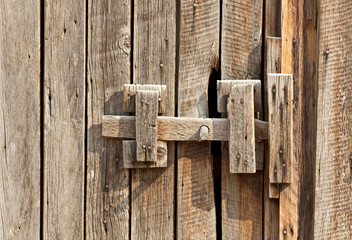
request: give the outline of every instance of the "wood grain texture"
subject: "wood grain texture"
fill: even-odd
[[[256,173],[255,148],[254,107],[254,92],[253,85],[249,84],[237,84],[232,87],[227,106],[228,110],[228,116],[230,128],[229,129],[229,151],[230,169],[230,173]]]
[[[319,37],[318,44],[319,48],[318,57],[319,64],[318,71],[317,127],[315,193],[314,238],[319,239],[352,239],[352,190],[351,186],[352,178],[351,170],[352,158],[352,57],[352,41],[351,37],[352,25],[351,19],[352,15],[352,2],[344,0],[342,1],[325,1],[320,1],[319,12]]]
[[[158,91],[150,91],[138,90],[136,94],[136,160],[142,162],[155,162],[157,157],[157,134],[158,100]]]
[[[219,60],[219,50],[220,6],[219,1],[214,0],[193,2],[193,0],[180,1],[179,36],[178,73],[178,117],[194,117],[203,118],[208,116],[208,82],[213,68],[218,69]],[[178,143],[177,148],[177,174],[177,237],[180,239],[216,239],[216,224],[214,191],[214,186],[212,172],[213,160],[211,154],[211,147],[209,142],[202,143]]]
[[[158,129],[157,134],[157,139],[164,141],[199,141],[203,140],[216,141],[229,141],[230,134],[229,133],[229,119],[209,118],[194,118],[162,117],[158,117],[157,120]],[[103,126],[102,135],[106,137],[136,139],[136,117],[132,116],[120,116],[104,115],[102,123]],[[257,119],[254,120],[255,126],[255,141],[260,142],[268,139],[268,123]],[[199,132],[202,126],[206,126],[208,129],[208,134],[206,138],[202,139],[200,137]]]
[[[157,158],[155,162],[151,162],[143,161],[145,162],[137,161],[136,160],[137,158],[136,153],[136,149],[137,145],[135,140],[125,140],[122,142],[123,154],[123,168],[150,168],[167,167],[167,143],[163,141],[157,141]]]
[[[105,1],[88,0],[88,31],[87,88],[87,125],[87,178],[86,201],[86,239],[129,239],[129,213],[130,209],[129,194],[129,185],[130,179],[129,170],[124,170],[122,164],[122,144],[119,140],[102,138],[102,118],[104,114],[123,115],[123,88],[124,84],[130,83],[130,62],[131,6],[130,0],[114,1]]]
[[[241,80],[256,79],[260,79],[262,71],[261,65],[262,57],[261,51],[262,41],[262,17],[263,1],[259,0],[245,0],[237,1],[225,0],[222,5],[221,74],[221,79],[236,79]],[[222,199],[222,239],[260,239],[262,236],[262,199],[263,193],[262,184],[262,172],[258,172],[247,176],[230,174],[227,167],[223,164],[229,164],[228,155],[225,151],[225,147],[223,142],[221,175]],[[251,185],[251,192],[246,188]],[[263,156],[263,154],[255,154],[258,156]],[[232,214],[227,212],[231,210]],[[256,159],[256,161],[261,162],[260,160]]]
[[[157,96],[159,104],[158,105],[158,112],[160,113],[164,113],[166,109],[167,98],[168,98],[166,85],[153,85],[143,84],[145,85],[137,84],[125,84],[124,87],[124,99],[123,108],[124,112],[135,112],[136,100],[136,94],[138,90],[147,90],[156,91],[158,92],[158,96]]]
[[[270,37],[281,37],[281,25],[282,27],[281,10],[282,0],[269,0],[265,1],[265,15],[264,13],[265,23],[264,30],[265,34],[265,38]]]
[[[293,91],[293,86],[292,75],[284,74],[268,74],[267,90],[268,94],[267,98],[268,104],[269,139],[269,175],[270,183],[290,183],[292,180],[292,151],[293,147],[292,132],[292,120],[293,122],[292,113]]]
[[[161,0],[153,1],[136,0],[134,3],[134,11],[133,62],[133,84],[164,84],[167,88],[167,98],[161,100],[165,102],[166,110],[163,115],[174,116],[175,108],[175,72],[176,66],[175,62],[176,46],[176,2],[171,0],[165,1]],[[132,169],[131,216],[131,239],[174,239],[174,188],[174,164],[175,152],[174,143],[168,143],[168,157],[167,168],[139,169]]]
[[[249,84],[253,85],[254,91],[254,112],[262,114],[263,110],[262,100],[261,85],[261,81],[259,80],[218,80],[217,83],[217,108],[218,112],[223,113],[227,112],[227,108],[228,98],[232,89],[232,87],[236,84]]]
[[[275,239],[279,239],[279,200],[280,188],[278,184],[271,184],[269,178],[269,165],[267,160],[266,162],[264,172],[264,238],[266,240]],[[277,37],[266,37],[265,47],[264,78],[264,98],[267,99],[267,73],[281,73],[281,38]],[[268,118],[268,102],[264,100],[264,118],[267,122]],[[265,160],[269,159],[268,152],[269,151],[265,151]],[[264,148],[269,149],[267,142]]]
[[[0,1],[0,8],[0,214],[1,218],[0,225],[0,239],[39,239],[40,235],[40,173],[41,169],[40,162],[40,20],[40,1],[34,0],[19,1]]]
[[[85,135],[85,45],[86,35],[85,37],[86,7],[83,1],[61,1],[45,1],[44,18],[45,23],[44,36],[45,65],[44,72],[44,200],[43,226],[44,238],[53,239],[83,239],[84,199],[85,151],[84,147]],[[70,199],[69,204],[66,199]]]

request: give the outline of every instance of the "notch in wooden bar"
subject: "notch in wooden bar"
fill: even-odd
[[[228,117],[230,126],[229,149],[230,169],[230,173],[256,173],[255,145],[254,102],[254,95],[253,84],[248,83],[246,84],[235,84],[232,88],[227,106]]]
[[[157,128],[158,106],[158,92],[154,91],[138,90],[136,93],[136,104],[135,102],[136,110],[136,153],[137,161],[155,162],[157,158]]]
[[[292,143],[293,145],[292,136],[292,112],[293,90],[293,82],[291,74],[268,74],[267,78],[268,106],[268,118],[269,128],[268,132],[269,136],[269,175],[270,183],[290,183],[292,180]]]

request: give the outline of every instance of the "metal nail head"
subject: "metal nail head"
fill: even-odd
[[[248,161],[246,159],[244,162],[244,165],[248,165]]]
[[[151,148],[150,144],[148,147],[149,151]]]
[[[141,99],[140,102],[143,103],[144,103],[144,99]]]
[[[146,147],[146,145],[142,145],[142,148],[145,149]]]
[[[241,155],[239,154],[237,154],[236,157],[238,159],[240,159]]]
[[[243,104],[244,102],[243,98],[242,100],[241,98],[240,103]]]

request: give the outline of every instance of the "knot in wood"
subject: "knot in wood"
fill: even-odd
[[[203,140],[207,138],[209,133],[209,128],[206,126],[201,126],[199,132],[200,141],[201,140]]]

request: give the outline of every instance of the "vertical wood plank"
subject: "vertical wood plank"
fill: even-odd
[[[222,7],[221,70],[221,79],[260,79],[262,70],[261,67],[262,56],[261,52],[262,36],[262,15],[263,1],[259,0],[244,0],[238,1],[224,0]],[[222,239],[258,239],[262,238],[262,200],[263,192],[262,172],[258,172],[252,175],[240,175],[230,174],[228,167],[229,161],[225,145],[223,144],[221,173],[222,177],[221,185],[222,189]],[[252,191],[248,191],[249,186]]]
[[[166,102],[166,111],[163,115],[173,116],[175,111],[175,84],[176,24],[176,2],[171,0],[165,1],[161,0],[153,1],[136,0],[134,2],[133,71],[133,83],[142,84],[163,84],[167,85],[167,99],[161,99]],[[175,150],[174,143],[168,143],[168,159],[167,168],[141,169],[132,169],[132,184],[131,235],[131,239],[174,239],[174,169],[174,164]]]
[[[158,91],[147,91],[139,90],[136,94],[136,148],[136,153],[137,161],[146,162],[157,162],[157,132],[158,102]]]
[[[86,7],[84,1],[70,1],[62,0],[53,2],[46,0],[44,12],[45,30],[44,36],[45,40],[44,47],[45,54],[44,81],[44,172],[44,211],[43,215],[44,233],[44,238],[57,239],[83,239],[84,198],[85,150],[84,151],[85,131],[85,27],[85,14]]]
[[[352,187],[351,189],[352,175],[351,169],[352,161],[352,41],[351,37],[352,25],[351,19],[352,15],[352,2],[347,0],[337,1],[325,1],[320,1],[319,12],[319,22],[318,59],[319,63],[318,72],[317,126],[316,166],[315,187],[315,211],[314,238],[319,239],[351,239],[352,235]]]
[[[130,175],[128,169],[123,169],[122,154],[122,143],[118,140],[103,138],[101,122],[104,114],[123,115],[123,85],[130,83],[131,9],[130,0],[99,1],[95,0],[88,0],[88,23],[87,84],[87,116],[87,130],[87,178],[86,201],[86,239],[129,239],[129,213],[130,209],[129,192]]]
[[[219,1],[214,0],[194,2],[193,0],[180,1],[179,55],[178,62],[179,66],[178,71],[178,117],[198,117],[203,118],[208,116],[208,81],[213,68],[218,68],[219,46],[220,6]],[[177,148],[178,165],[177,170],[177,235],[178,239],[216,239],[216,224],[214,190],[213,173],[212,174],[213,160],[211,154],[211,147],[209,142],[201,143],[178,143]]]
[[[39,239],[40,233],[40,105],[40,0],[21,0],[19,1],[1,1],[0,6],[0,105],[0,213],[1,217],[0,226],[0,239]]]
[[[230,128],[229,146],[230,173],[256,173],[255,148],[254,119],[254,94],[253,85],[247,84],[233,85],[229,98],[228,107],[228,116]]]
[[[264,240],[279,239],[279,186],[276,184],[271,184],[269,178],[269,165],[267,160],[266,162],[264,172]],[[264,99],[268,98],[267,97],[267,73],[281,73],[281,38],[275,37],[266,37],[265,53],[264,76]],[[267,122],[268,118],[267,101],[264,101],[264,118]],[[265,151],[265,160],[269,159],[268,152],[269,151]],[[268,149],[268,143],[266,143],[265,148]]]
[[[269,128],[268,132],[269,138],[269,175],[270,183],[290,183],[292,180],[292,147],[293,143],[292,138],[292,110],[293,92],[292,75],[284,74],[268,74],[267,85],[268,116]]]

